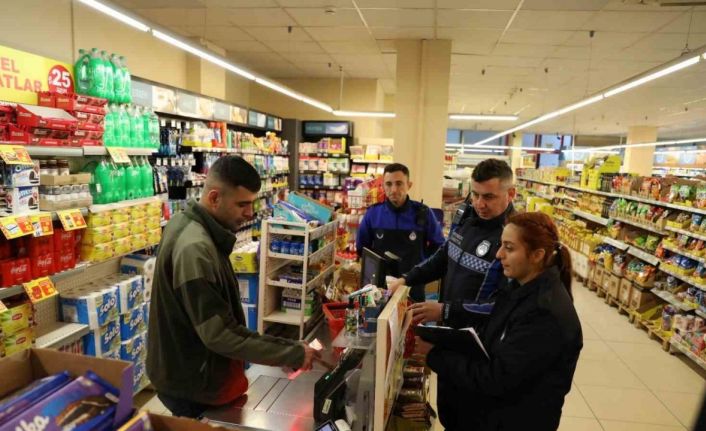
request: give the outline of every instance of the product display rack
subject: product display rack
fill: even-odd
[[[311,313],[305,313],[308,295],[330,280],[335,267],[336,220],[314,228],[308,224],[269,219],[263,222],[260,258],[260,270],[258,312],[258,332],[266,333],[272,324],[279,323],[297,328],[297,339],[305,339],[322,315],[318,299],[314,297]],[[301,291],[300,301],[300,311],[286,311],[281,308],[282,296],[282,288],[296,289]],[[278,253],[271,250],[273,242],[287,239],[289,238],[303,243],[304,254]],[[297,283],[277,278],[290,264],[301,268],[301,282]],[[316,241],[320,244],[316,251],[310,251],[310,244]],[[319,266],[318,271],[312,272],[315,265]]]
[[[343,200],[342,196],[338,197],[328,196],[323,192],[344,191],[352,168],[351,164],[350,149],[354,142],[353,123],[340,121],[303,121],[300,128],[301,140],[295,144],[296,150],[294,165],[297,173],[293,176],[297,189],[305,192],[316,200],[322,198],[332,204],[341,204]],[[335,140],[340,139],[345,141],[345,148],[341,151],[331,151],[327,149],[317,148],[309,151],[302,146],[310,147],[315,143],[319,143],[329,140]],[[339,161],[345,158],[345,169],[330,166],[326,162],[326,169],[320,169],[319,164],[324,162],[328,159]],[[336,184],[325,184],[326,174],[332,175],[335,180]]]

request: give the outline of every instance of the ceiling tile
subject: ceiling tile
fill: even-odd
[[[310,63],[331,63],[334,61],[331,55],[327,54],[296,53],[295,52],[287,53],[284,52],[280,54],[289,61],[298,65],[302,65]]]
[[[497,42],[503,30],[485,29],[446,28],[438,28],[437,37],[441,39],[449,39],[453,40],[454,44],[458,42],[473,43],[486,44],[491,43],[493,44]]]
[[[563,0],[559,1],[553,0],[525,0],[522,7],[522,10],[540,10],[563,11],[596,11],[600,10],[608,4],[611,0]]]
[[[344,41],[342,42],[321,42],[322,47],[328,52],[332,54],[379,54],[377,46],[373,41],[354,41],[352,42]]]
[[[356,2],[361,9],[368,8],[434,8],[434,0],[358,0]]]
[[[512,15],[512,12],[506,11],[477,11],[455,10],[438,10],[437,15],[437,26],[442,27],[482,28],[487,29],[504,29]]]
[[[206,9],[174,8],[167,9],[157,8],[149,8],[151,9],[142,8],[135,11],[136,13],[164,26],[180,26],[186,23],[193,25],[205,24]]]
[[[299,27],[292,27],[290,32],[288,27],[250,27],[245,29],[245,31],[259,41],[311,41],[311,38]]]
[[[180,35],[187,37],[203,37],[205,33],[206,29],[205,25],[201,26],[170,26],[170,30],[174,31]]]
[[[702,12],[695,11],[692,16],[691,10],[687,12],[683,13],[676,19],[668,24],[660,30],[660,32],[679,33],[685,33],[689,32],[696,33],[706,33],[706,11]]]
[[[308,42],[286,41],[271,41],[263,42],[274,51],[280,53],[291,53],[314,54],[323,54],[324,52],[317,42]]]
[[[551,55],[556,49],[556,47],[549,45],[532,45],[516,44],[500,43],[493,52],[493,55],[506,56],[531,57],[544,58]]]
[[[604,31],[637,32],[652,32],[674,20],[679,17],[679,13],[671,12],[625,12],[607,11],[596,13],[592,18],[583,24],[582,29],[589,30]]]
[[[215,26],[230,26],[234,25],[234,22],[237,22],[237,13],[238,9],[226,8],[207,8],[205,13],[206,21],[206,25]]]
[[[365,67],[366,65],[380,67],[384,66],[385,63],[382,55],[376,54],[333,54],[331,55],[337,63],[343,66],[347,69],[349,67]]]
[[[440,9],[467,9],[490,10],[508,10],[513,11],[521,1],[519,0],[437,0],[437,7]]]
[[[345,27],[338,26],[334,27],[306,27],[305,29],[311,36],[314,40],[321,41],[353,41],[371,37],[366,28],[358,26],[356,27]]]
[[[669,33],[651,33],[646,35],[643,39],[631,45],[637,48],[652,48],[662,50],[680,50],[684,48],[687,43],[687,34]],[[689,35],[688,40],[689,47],[694,48],[706,44],[706,33],[698,33]]]
[[[296,23],[280,8],[248,8],[246,9],[232,9],[231,19],[233,23],[241,27],[274,27],[295,25]]]
[[[206,7],[213,8],[251,8],[274,7],[278,7],[276,0],[198,0],[203,3],[204,3]]]
[[[326,14],[322,8],[289,8],[285,10],[295,19],[299,26],[300,25],[305,27],[314,26],[332,27],[337,26],[363,26],[362,22],[357,12],[352,9],[338,9],[335,14]]]
[[[461,42],[453,41],[452,46],[452,53],[455,54],[483,55],[489,55],[493,50],[495,46],[495,43],[479,42]]]
[[[364,17],[369,26],[374,27],[430,27],[434,26],[434,13],[433,9],[367,9],[362,11]]]
[[[244,31],[234,26],[205,26],[205,34],[201,32],[201,36],[211,40],[245,41],[254,39]]]
[[[569,59],[577,59],[581,60],[584,59],[588,60],[591,55],[591,51],[589,47],[563,46],[556,48],[554,52],[550,53],[552,58]]]
[[[382,53],[396,53],[397,49],[396,45],[396,41],[392,40],[377,40],[377,43],[379,48]]]
[[[510,30],[503,36],[502,41],[506,43],[538,44],[555,45],[560,45],[566,42],[574,33],[570,31],[562,31],[540,30],[531,31],[523,30]]]
[[[204,8],[204,0],[120,0],[115,2],[120,6],[131,9],[142,8]]]
[[[350,0],[277,0],[280,6],[286,8],[290,7],[297,8],[324,8],[332,6],[338,8],[350,8],[351,4]]]
[[[594,14],[593,12],[577,11],[552,12],[548,11],[529,11],[521,10],[517,15],[510,28],[513,30],[545,30],[549,27],[553,30],[579,30],[583,28],[584,23],[590,19]]]
[[[605,47],[622,48],[630,45],[647,35],[646,33],[633,33],[611,32],[598,31],[594,33],[593,39],[591,38],[588,31],[576,31],[565,41],[564,45],[569,46],[588,46],[592,45],[594,48],[601,47]]]
[[[241,52],[239,53],[234,53],[229,57],[236,61],[248,65],[258,65],[269,64],[276,65],[289,64],[286,60],[271,52],[268,53],[264,52]]]
[[[429,27],[370,27],[373,34],[376,39],[434,39],[434,27]]]
[[[228,51],[237,53],[244,52],[271,52],[270,48],[260,42],[256,41],[213,41]]]

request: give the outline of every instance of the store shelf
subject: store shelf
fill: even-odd
[[[17,286],[13,286],[5,288],[0,288],[0,300],[16,295],[20,294],[24,292],[24,289],[22,285],[15,285]]]
[[[109,154],[107,148],[103,146],[88,146],[86,147],[82,147],[83,154],[81,155],[88,156],[103,156]],[[158,151],[157,149],[149,148],[134,148],[127,147],[123,148],[128,156],[138,156],[142,155],[147,156],[157,153]]]
[[[660,264],[660,260],[655,256],[649,253],[634,246],[630,246],[628,249],[628,254],[637,257],[654,266],[658,266]]]
[[[80,147],[63,147],[41,146],[22,146],[26,149],[30,156],[44,156],[67,157],[84,157],[84,149]]]
[[[674,306],[683,311],[689,311],[696,310],[697,307],[693,305],[689,305],[680,300],[674,295],[672,293],[660,290],[653,289],[652,292],[657,296],[661,298],[669,303]]]
[[[567,195],[557,195],[556,198],[561,199],[566,199],[574,202],[578,202],[578,199],[575,198]]]
[[[273,286],[281,287],[286,288],[299,289],[303,288],[301,283],[291,283],[284,281],[272,280],[268,279],[266,282],[268,285]]]
[[[80,209],[81,212],[84,217],[88,215],[89,211],[89,209],[85,207],[80,207],[82,208],[76,208],[76,209]],[[59,219],[57,212],[58,211],[51,211],[52,220],[54,221],[58,221]],[[75,208],[67,208],[67,210],[69,209],[73,209]]]
[[[36,346],[39,348],[57,348],[68,344],[79,339],[90,332],[88,325],[74,323],[56,322],[50,331],[36,339]]]
[[[706,361],[695,354],[681,341],[681,337],[675,335],[670,341],[670,345],[675,349],[687,356],[690,359],[703,369],[706,370]]]
[[[335,244],[335,242],[331,241],[323,247],[318,250],[310,255],[309,258],[309,262],[316,261],[319,257],[323,255],[332,248]]]
[[[316,277],[309,281],[306,285],[307,292],[309,292],[312,288],[317,286],[321,281],[326,278],[333,273],[335,267],[335,263],[333,263],[323,271],[324,272],[319,273]]]
[[[302,315],[299,313],[289,313],[281,311],[275,311],[268,315],[263,317],[263,321],[274,323],[281,323],[290,325],[299,326],[301,322]],[[304,323],[308,322],[312,316],[304,316]]]
[[[348,154],[346,153],[332,153],[322,152],[304,153],[300,152],[298,156],[303,156],[329,158],[348,158]]]
[[[604,226],[608,225],[608,224],[610,220],[590,213],[575,209],[573,212],[576,215],[587,220],[600,224]]]
[[[159,196],[153,196],[151,197],[129,200],[108,204],[92,205],[88,208],[90,212],[94,213],[107,211],[124,208],[128,208],[133,206],[152,203],[156,202],[160,202]]]
[[[634,221],[621,217],[615,216],[610,217],[615,221],[619,221],[623,223],[638,227],[645,230],[661,235],[669,235],[666,231],[659,229],[655,226],[652,226],[638,222]]]
[[[681,250],[680,248],[667,244],[662,243],[662,247],[665,249],[689,258],[699,262],[702,263],[706,264],[706,258],[692,254],[687,251]]]
[[[303,262],[304,261],[304,257],[305,256],[288,254],[276,253],[269,251],[268,252],[268,256],[272,258],[274,258],[290,260]]]
[[[622,241],[611,238],[606,236],[602,236],[601,238],[604,243],[611,245],[620,250],[623,251],[627,250],[630,246],[626,243]]]
[[[673,270],[669,267],[665,265],[660,265],[659,270],[665,273],[673,276],[685,282],[690,285],[706,291],[706,285],[697,283],[690,277],[679,273]]]
[[[706,235],[704,235],[696,233],[683,229],[667,226],[666,225],[665,230],[681,234],[686,235],[690,237],[706,241]]]
[[[519,180],[534,182],[542,184],[556,186],[578,191],[588,193],[599,195],[625,199],[674,209],[699,214],[706,215],[706,209],[695,208],[689,206],[669,203],[651,199],[643,198],[631,195],[627,195],[616,193],[591,190],[565,184],[547,182],[520,177]]]
[[[299,186],[300,189],[307,190],[343,190],[343,186],[320,186],[316,185],[314,186]]]

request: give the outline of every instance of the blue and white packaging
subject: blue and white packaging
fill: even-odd
[[[257,332],[257,305],[243,304],[243,310],[245,315],[246,321],[246,326],[249,330]]]
[[[0,426],[8,421],[12,418],[47,396],[58,390],[72,380],[68,372],[64,372],[52,375],[36,381],[28,386],[13,393],[8,397],[0,400]]]
[[[133,393],[137,393],[137,392],[145,387],[149,382],[146,372],[146,365],[144,359],[134,364],[133,371]]]
[[[92,329],[98,329],[111,321],[116,320],[118,316],[117,291],[116,287],[106,287],[101,289],[96,286],[87,285],[61,294],[60,298],[60,302],[63,321],[86,324]]]
[[[131,339],[137,335],[146,331],[146,324],[143,305],[140,305],[128,313],[120,316],[120,333],[122,341]]]
[[[95,330],[91,330],[83,339],[84,345],[84,351],[86,355],[98,357],[102,357],[109,352],[120,348],[120,344],[121,340],[120,335],[120,325],[117,319]]]
[[[151,298],[151,292],[154,279],[154,275],[156,267],[156,259],[154,256],[150,256],[139,254],[131,254],[121,259],[120,270],[123,274],[140,275],[143,279],[144,302],[149,302]]]
[[[143,306],[145,319],[145,323],[148,330],[149,328],[149,314],[150,306],[151,302],[145,302]]]
[[[259,281],[258,274],[237,274],[237,280],[242,304],[251,304],[255,305],[258,301],[258,295]]]
[[[130,312],[136,307],[142,304],[144,296],[143,276],[135,275],[116,274],[106,278],[107,282],[113,285],[117,288],[118,296],[118,306],[119,314],[125,314]]]
[[[120,343],[120,360],[129,361],[135,363],[146,360],[146,343],[147,341],[145,332],[137,335],[131,339]]]
[[[117,360],[121,360],[120,355],[120,348],[118,347],[104,354],[103,354],[102,358],[107,359]]]

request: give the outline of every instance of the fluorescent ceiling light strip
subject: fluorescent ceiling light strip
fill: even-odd
[[[680,154],[684,153],[685,154],[689,154],[706,153],[706,149],[702,149],[694,150],[696,149],[691,149],[689,150],[669,150],[655,151],[655,154]]]
[[[333,114],[337,116],[356,117],[361,117],[384,118],[395,118],[396,114],[393,112],[384,112],[362,111],[352,111],[338,110],[334,110]]]
[[[300,101],[302,100],[302,96],[289,89],[286,88],[268,80],[259,77],[255,78],[255,82],[266,87],[290,97]]]
[[[97,1],[93,0],[78,0],[83,4],[99,11],[109,16],[143,32],[147,32],[151,28],[138,20],[131,17],[115,9]]]
[[[332,108],[328,105],[324,103],[308,97],[304,96],[302,96],[300,100],[303,102],[322,110],[331,113],[333,112],[333,108]]]
[[[465,144],[465,149],[474,151],[478,149],[506,150],[514,151],[515,150],[529,151],[546,152],[555,152],[556,150],[551,148],[537,147],[517,147],[513,146],[493,145],[486,145],[480,146]],[[452,148],[461,147],[462,144],[446,143],[445,145]]]
[[[643,84],[667,75],[693,65],[700,61],[700,56],[696,56],[678,63],[629,82],[611,90],[607,91],[603,94],[606,98],[623,92]]]
[[[152,34],[159,39],[181,49],[219,66],[227,70],[229,70],[247,79],[255,80],[255,75],[241,69],[216,56],[167,34],[152,28]]]
[[[480,121],[516,121],[520,117],[513,115],[493,115],[471,114],[449,114],[449,120],[457,120]]]
[[[607,146],[597,147],[594,149],[575,149],[576,152],[589,152],[599,150],[614,150],[628,148],[653,147],[661,146],[676,145],[692,144],[702,142],[706,142],[706,138],[695,138],[693,139],[673,140],[665,141],[661,141],[644,143],[630,144],[626,144]],[[566,151],[571,151],[569,150],[563,150]]]

